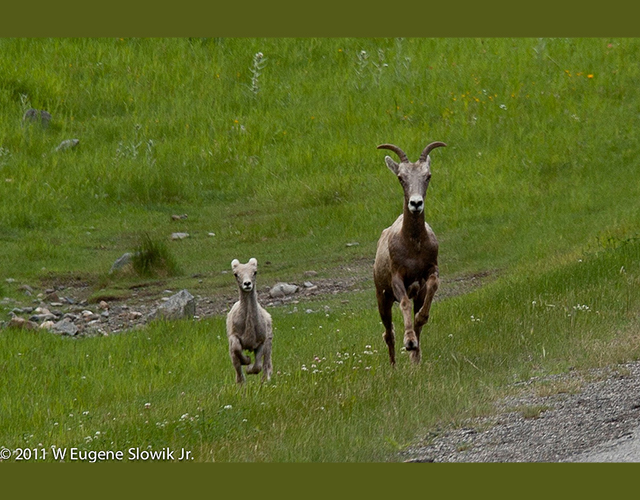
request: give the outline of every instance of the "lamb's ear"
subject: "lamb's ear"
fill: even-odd
[[[231,268],[235,270],[235,269],[240,263],[238,259],[234,259],[231,263]]]
[[[257,267],[258,263],[256,258],[251,258],[248,263],[249,264],[254,266]]]
[[[389,156],[385,156],[385,161],[388,168],[396,175],[398,174],[399,165]]]

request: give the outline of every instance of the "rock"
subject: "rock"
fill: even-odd
[[[56,319],[55,315],[49,312],[48,313],[36,314],[32,315],[29,319],[31,321],[39,323],[44,321],[48,321]]]
[[[181,240],[189,237],[189,234],[187,233],[178,232],[176,233],[172,233],[171,235],[171,239],[174,240]]]
[[[280,298],[291,295],[297,292],[299,288],[298,286],[286,283],[277,283],[270,289],[269,294],[272,298]]]
[[[359,244],[359,242],[351,242],[346,244],[347,247],[351,247],[358,246]]]
[[[313,270],[311,270],[304,272],[304,274],[307,277],[314,277],[318,275],[318,273],[317,272]]]
[[[217,236],[216,235],[214,232],[210,232],[209,231],[208,236],[213,237]]]
[[[113,274],[114,272],[122,270],[124,268],[132,262],[133,254],[134,253],[128,252],[124,254],[113,263],[111,268],[108,274]]]
[[[79,331],[77,326],[67,318],[60,320],[52,326],[50,330],[54,333],[58,333],[64,335],[75,336]]]
[[[184,289],[172,296],[151,314],[151,319],[170,319],[191,318],[195,315],[196,303],[194,296]]]
[[[130,311],[129,313],[128,311],[127,318],[128,320],[133,321],[140,319],[143,315],[141,312],[135,311]]]
[[[54,322],[52,321],[45,321],[38,327],[41,329],[51,330],[54,325]]]
[[[9,322],[7,326],[20,329],[31,330],[35,330],[38,328],[38,324],[30,320],[27,320],[21,317],[17,316],[13,316]]]
[[[31,295],[33,292],[33,288],[26,284],[25,284],[18,286],[18,289],[24,291],[26,294]]]
[[[107,310],[109,309],[109,305],[106,301],[102,300],[101,302],[100,300],[99,307],[100,309]]]
[[[315,285],[312,283],[308,281],[305,281],[304,283],[304,287],[307,288],[313,288]]]
[[[63,141],[54,149],[57,151],[61,151],[68,150],[74,148],[78,145],[80,141],[77,139],[68,139]]]
[[[183,214],[179,215],[173,215],[171,216],[172,220],[176,221],[179,220],[187,219],[188,217],[188,215],[186,214]]]
[[[31,108],[24,113],[23,118],[23,123],[38,123],[44,128],[48,127],[52,118],[50,113],[44,110],[38,110]]]

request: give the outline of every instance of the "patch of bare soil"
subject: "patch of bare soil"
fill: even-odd
[[[24,301],[4,301],[0,308],[4,307],[10,317],[3,325],[8,325],[11,318],[17,316],[31,321],[31,328],[40,328],[48,321],[56,322],[66,319],[72,322],[78,329],[72,336],[104,336],[144,327],[150,316],[166,299],[180,290],[172,289],[171,280],[137,283],[120,293],[106,292],[101,296],[94,278],[89,276],[66,274],[44,278],[38,290],[15,282],[14,286],[21,287],[25,295]],[[322,273],[331,277],[319,277],[315,271],[308,271],[289,284],[297,285],[297,292],[281,297],[273,297],[269,292],[276,283],[258,288],[259,302],[268,308],[315,301],[330,296],[335,296],[363,290],[371,290],[373,302],[374,297],[371,259],[362,259]],[[228,292],[202,293],[203,286],[201,283],[193,294],[196,298],[196,320],[226,314],[238,297],[238,293],[230,287]],[[480,286],[493,276],[496,272],[485,272],[451,278],[443,277],[435,300],[441,300],[466,293]],[[200,276],[195,276],[194,285]],[[233,282],[231,274],[228,281]]]

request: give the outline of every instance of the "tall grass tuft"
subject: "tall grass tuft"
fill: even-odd
[[[177,276],[182,272],[175,258],[171,253],[165,243],[159,240],[154,240],[145,232],[140,238],[140,242],[132,258],[132,265],[135,272],[142,277],[164,277]]]

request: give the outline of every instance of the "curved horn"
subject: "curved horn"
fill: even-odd
[[[396,146],[391,144],[384,144],[377,146],[377,149],[387,149],[392,151],[396,153],[402,162],[409,163],[409,162],[408,158],[406,154],[403,150]]]
[[[426,161],[427,157],[431,150],[432,150],[438,147],[446,147],[446,144],[442,142],[433,142],[426,146],[426,147],[423,151],[419,159],[420,163]]]

